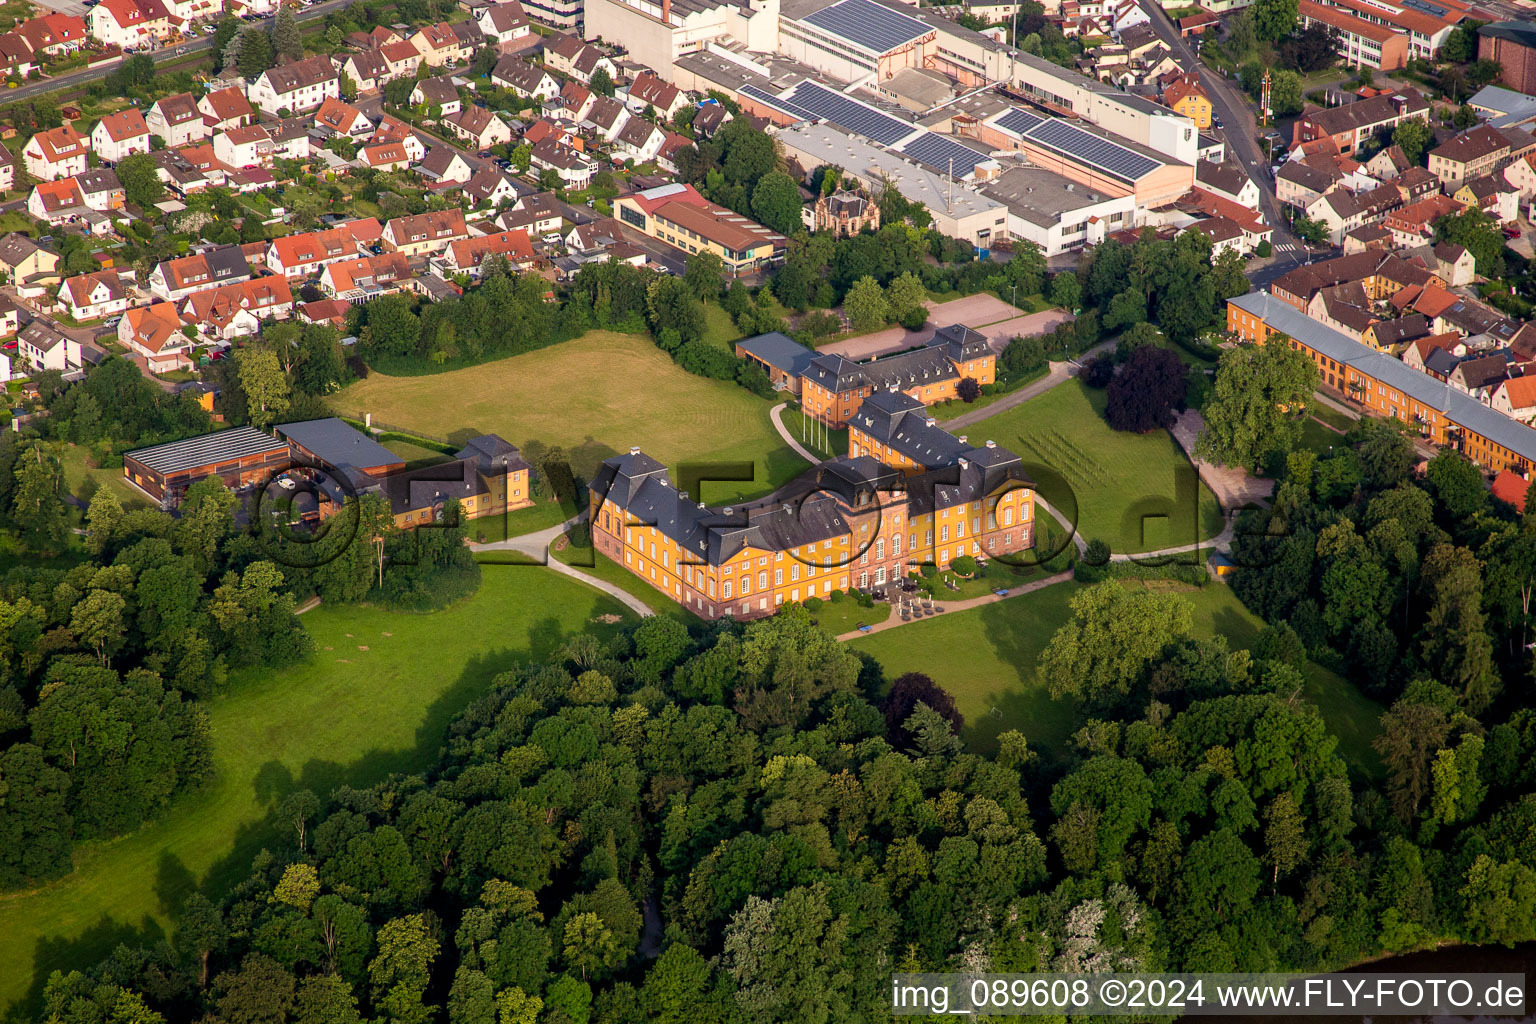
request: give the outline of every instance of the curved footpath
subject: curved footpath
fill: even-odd
[[[562,523],[539,531],[486,544],[470,543],[473,552],[511,551],[536,559],[543,559],[548,568],[592,587],[620,601],[641,617],[649,617],[655,614],[651,608],[632,594],[616,585],[587,574],[558,560],[550,551],[550,545],[570,527],[586,519],[586,509]]]

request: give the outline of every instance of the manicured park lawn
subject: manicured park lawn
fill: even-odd
[[[266,816],[276,801],[301,785],[323,795],[342,783],[364,787],[391,773],[421,769],[435,758],[448,722],[486,687],[495,674],[523,660],[546,657],[566,636],[582,630],[611,631],[598,616],[631,614],[618,603],[589,588],[542,569],[486,566],[482,588],[473,598],[438,613],[419,615],[355,606],[318,608],[302,618],[319,649],[308,663],[278,672],[250,671],[231,681],[230,695],[210,702],[215,777],[205,788],[181,801],[168,814],[132,835],[77,850],[75,873],[41,891],[0,899],[0,1008],[38,993],[33,983],[54,969],[94,962],[120,941],[164,934],[169,911],[200,884],[220,892],[247,871],[251,856],[274,838]]]
[[[409,467],[428,465],[450,460],[451,456],[428,447],[397,439],[381,441],[382,446],[405,461]]]
[[[708,301],[704,303],[705,325],[704,341],[730,351],[734,354],[734,342],[742,336],[741,331],[736,327],[729,314],[716,302]]]
[[[1069,601],[1082,585],[1069,582],[971,610],[947,613],[851,641],[852,646],[879,659],[889,679],[909,671],[923,671],[951,693],[966,721],[965,737],[974,749],[991,750],[999,733],[1016,728],[1047,757],[1061,757],[1067,750],[1073,718],[1069,704],[1052,700],[1036,673],[1038,658],[1056,630],[1070,618]],[[1317,704],[1331,731],[1339,737],[1341,754],[1353,765],[1374,775],[1380,767],[1369,741],[1376,735],[1381,707],[1360,694],[1351,684],[1323,668],[1308,664],[1305,696]],[[1194,604],[1194,629],[1198,636],[1226,635],[1234,649],[1246,647],[1263,626],[1223,584],[1213,584],[1197,589],[1171,584]]]
[[[455,441],[491,431],[522,447],[531,439],[564,448],[578,472],[592,472],[601,459],[637,446],[674,469],[686,462],[753,462],[755,481],[706,485],[703,497],[713,503],[765,493],[807,467],[781,440],[769,420],[769,404],[731,383],[709,380],[684,372],[646,338],[596,330],[579,339],[510,358],[454,371],[411,377],[392,377],[374,372],[329,401],[339,413],[358,416],[371,411],[376,421]]]
[[[580,548],[569,546],[559,551],[550,550],[552,556],[586,574],[617,586],[637,598],[651,609],[653,613],[673,616],[686,624],[702,623],[703,619],[676,601],[672,595],[663,592],[619,564],[589,547]]]
[[[1041,494],[1069,520],[1075,517],[1080,537],[1106,540],[1115,552],[1149,551],[1188,544],[1218,535],[1224,526],[1218,504],[1169,433],[1159,429],[1143,436],[1111,430],[1103,419],[1104,391],[1090,389],[1074,378],[1022,404],[971,425],[965,431],[973,445],[988,439],[1019,454],[1027,466],[1046,466],[1053,474],[1037,474]]]

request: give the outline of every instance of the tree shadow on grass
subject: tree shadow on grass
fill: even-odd
[[[428,769],[441,753],[449,723],[473,701],[487,692],[496,676],[517,666],[545,660],[572,635],[553,615],[532,623],[518,646],[507,646],[472,658],[455,682],[426,708],[409,749],[371,751],[347,765],[319,757],[308,759],[296,776],[289,767],[275,760],[262,764],[251,781],[259,802],[267,807],[267,815],[238,829],[230,853],[215,863],[199,881],[173,853],[164,853],[158,866],[155,893],[162,912],[172,917],[194,891],[216,902],[247,874],[253,857],[262,850],[293,842],[292,833],[276,819],[276,807],[289,793],[307,788],[326,803],[331,792],[340,787],[367,788],[393,775],[407,775]],[[152,945],[169,937],[160,923],[146,917],[138,927],[104,916],[73,939],[41,937],[33,949],[32,982],[24,999],[4,1011],[3,1024],[20,1024],[39,1019],[46,979],[53,970],[86,969],[121,945],[136,947]],[[625,608],[604,595],[592,595],[581,630],[606,639],[623,626],[592,621],[605,614],[624,614]],[[423,662],[423,671],[433,671],[429,662]]]
[[[1048,760],[1062,757],[1073,720],[1073,710],[1069,702],[1053,700],[1035,671],[1039,655],[1056,629],[1065,622],[1065,606],[1057,602],[1045,603],[1042,592],[976,608],[985,637],[1001,661],[1014,671],[996,682],[996,686],[984,696],[985,707],[966,725],[965,738],[972,750],[995,751],[999,734],[1011,730],[1021,731],[1032,749]]]

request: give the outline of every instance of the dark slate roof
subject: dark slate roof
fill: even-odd
[[[337,417],[276,425],[278,435],[296,443],[330,466],[335,468],[352,467],[366,471],[403,464],[405,460]]]
[[[494,433],[471,438],[457,454],[457,459],[474,461],[481,472],[488,476],[530,469],[530,465],[521,457],[519,449]]]
[[[802,376],[833,392],[846,392],[868,387],[881,390],[891,387],[907,388],[957,378],[958,374],[949,358],[941,349],[926,346],[898,354],[865,362],[856,362],[835,354],[817,355]]]
[[[379,491],[390,501],[392,513],[396,515],[428,509],[452,499],[457,499],[461,502],[489,491],[477,470],[475,459],[463,459],[458,461],[431,465],[385,477],[378,482]]]
[[[1260,318],[1272,328],[1300,341],[1322,354],[1401,391],[1424,406],[1438,410],[1450,420],[1489,439],[1526,459],[1536,461],[1536,430],[1498,412],[1443,382],[1411,368],[1397,359],[1357,342],[1313,320],[1286,303],[1264,292],[1254,292],[1231,300],[1232,304]],[[1444,349],[1431,355],[1431,362]]]
[[[1427,336],[1430,332],[1429,320],[1422,314],[1415,313],[1392,320],[1379,322],[1373,325],[1373,332],[1379,345],[1390,345]]]
[[[735,345],[744,352],[792,377],[800,377],[815,358],[815,353],[781,332],[771,332],[738,341]]]

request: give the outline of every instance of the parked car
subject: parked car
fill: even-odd
[[[1520,238],[1523,234],[1522,230],[1518,227],[1514,226],[1510,226],[1503,229],[1503,233],[1506,239],[1512,240]]]

